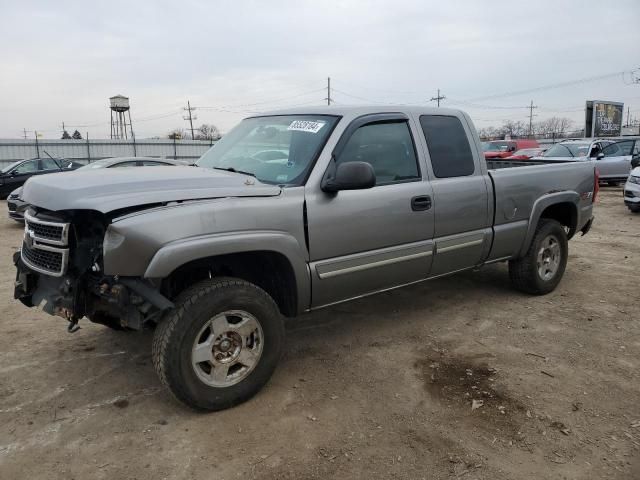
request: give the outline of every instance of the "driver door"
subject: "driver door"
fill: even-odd
[[[433,246],[434,218],[431,202],[432,191],[428,181],[423,180],[424,169],[419,161],[414,139],[417,133],[406,116],[398,113],[361,116],[349,125],[333,151],[335,162],[364,161],[372,165],[376,174],[376,187],[360,190],[344,190],[333,194],[323,192],[317,184],[305,189],[312,288],[312,309],[378,291],[425,279],[429,274]]]

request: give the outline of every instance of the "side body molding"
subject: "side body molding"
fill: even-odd
[[[168,243],[159,249],[152,258],[144,274],[144,278],[164,278],[170,275],[177,268],[191,261],[213,256],[246,252],[266,251],[279,253],[289,261],[295,276],[298,299],[298,312],[308,309],[310,302],[310,279],[306,256],[306,251],[293,236],[284,232],[272,231],[242,231],[231,233],[202,235]]]
[[[540,197],[534,203],[529,220],[529,224],[525,239],[520,250],[520,257],[525,255],[533,239],[537,225],[543,211],[551,205],[563,203],[570,203],[573,207],[575,217],[579,226],[580,220],[578,217],[578,206],[580,201],[580,197],[578,193],[574,191],[566,191],[547,194]]]

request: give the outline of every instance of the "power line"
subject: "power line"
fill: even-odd
[[[612,73],[589,77],[580,79],[541,86],[523,90],[507,92],[500,94],[495,94],[482,97],[478,97],[466,100],[469,102],[481,101],[489,99],[504,98],[509,97],[546,90],[565,87],[588,82],[610,78],[623,75],[629,71],[620,71]]]

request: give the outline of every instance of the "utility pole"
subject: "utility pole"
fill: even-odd
[[[36,150],[37,154],[37,158],[40,158],[40,154],[38,138],[38,132],[36,131],[34,131],[35,141]]]
[[[190,128],[192,136],[192,140],[196,139],[195,138],[193,124],[193,120],[198,118],[197,117],[192,115],[192,111],[196,111],[196,107],[190,107],[190,103],[188,100],[188,105],[182,109],[188,112],[188,116],[184,116],[183,118],[184,120],[188,120],[190,124]]]
[[[528,108],[530,109],[529,122],[529,137],[531,137],[533,133],[533,116],[534,118],[533,110],[539,108],[533,104],[533,100],[531,100],[530,105]]]
[[[331,95],[331,84],[330,77],[327,77],[327,97],[324,99],[327,100],[327,105],[331,105],[331,100],[332,102]]]
[[[440,89],[438,89],[437,92],[437,96],[430,99],[430,101],[437,101],[437,106],[439,109],[440,105],[440,101],[446,99],[446,97],[445,96],[440,94]]]
[[[628,105],[627,114],[627,120],[626,125],[627,127],[630,126],[630,108]]]
[[[27,137],[27,131],[25,127],[23,130],[23,137],[26,141]]]

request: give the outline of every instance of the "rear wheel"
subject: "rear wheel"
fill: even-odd
[[[633,213],[640,213],[640,206],[628,206],[629,210]]]
[[[284,324],[278,308],[270,296],[257,286],[242,280],[231,278],[219,278],[198,283],[181,294],[177,300],[175,308],[158,326],[154,335],[152,350],[153,363],[161,381],[178,400],[193,408],[203,410],[219,410],[231,407],[248,399],[259,391],[270,378],[280,357],[284,342]]]
[[[510,279],[514,287],[526,293],[541,295],[553,291],[561,280],[565,270],[568,256],[568,243],[566,231],[559,222],[549,219],[541,219],[538,225],[529,249],[524,257],[509,262],[509,269]]]

